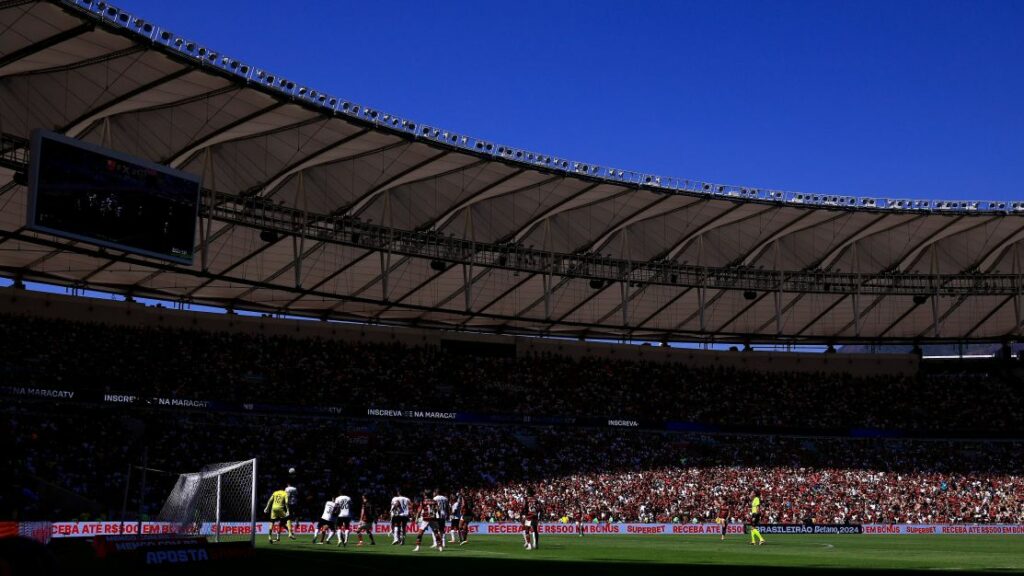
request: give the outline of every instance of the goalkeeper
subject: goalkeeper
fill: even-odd
[[[265,508],[264,512],[270,514],[271,524],[268,538],[270,543],[280,542],[281,536],[281,532],[287,530],[287,523],[289,514],[288,499],[288,494],[286,490],[281,489],[274,492],[273,493]],[[274,537],[275,533],[277,537],[275,541]]]

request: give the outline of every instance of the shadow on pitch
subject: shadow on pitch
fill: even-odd
[[[482,574],[488,576],[515,576],[580,575],[595,576],[635,574],[644,576],[722,574],[745,576],[788,575],[809,576],[824,573],[840,576],[856,574],[886,575],[890,574],[911,575],[933,574],[935,571],[837,568],[826,566],[783,567],[777,566],[690,564],[625,561],[607,561],[601,562],[532,558],[525,553],[520,557],[488,558],[433,554],[311,554],[304,550],[260,548],[255,557],[240,560],[151,568],[120,566],[95,559],[86,543],[82,542],[79,546],[61,547],[58,554],[48,553],[46,562],[39,563],[38,550],[33,550],[32,562],[24,562],[11,571],[0,570],[0,574],[43,576],[98,574],[109,576],[144,574],[148,576],[222,576],[226,574],[279,576],[290,573],[313,574],[329,574],[354,571],[374,576],[392,575],[415,576],[466,574]],[[0,553],[0,569],[4,566],[6,554]],[[961,574],[978,574],[982,573],[957,571]]]
[[[292,569],[310,570],[314,573],[324,570],[365,570],[365,574],[382,575],[418,575],[485,574],[491,576],[537,576],[577,574],[591,576],[635,574],[646,576],[674,575],[729,574],[744,576],[787,575],[809,576],[825,572],[842,576],[856,574],[886,575],[890,574],[911,575],[934,574],[933,570],[854,569],[823,566],[781,567],[745,565],[667,564],[629,561],[619,562],[594,562],[571,560],[530,559],[525,553],[522,558],[492,558],[445,556],[438,554],[414,555],[348,555],[344,556],[311,554],[287,549],[262,550],[257,559],[257,572],[271,574]],[[982,573],[957,571],[960,575]],[[192,571],[188,576],[197,576]]]

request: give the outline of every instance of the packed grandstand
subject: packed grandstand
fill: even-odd
[[[185,470],[195,461],[239,461],[260,445],[261,485],[279,484],[290,466],[300,471],[294,481],[305,488],[296,513],[312,521],[319,503],[339,488],[371,497],[384,520],[394,488],[443,487],[445,492],[470,494],[481,521],[518,520],[517,505],[529,490],[547,502],[545,521],[708,523],[724,514],[742,523],[744,495],[751,485],[764,489],[767,520],[780,523],[1022,523],[1024,492],[1019,413],[1021,401],[1017,362],[987,361],[966,372],[963,362],[906,376],[858,376],[851,372],[778,372],[736,369],[728,362],[753,353],[729,352],[718,367],[696,368],[684,362],[641,362],[598,355],[579,358],[555,354],[515,357],[515,347],[473,348],[218,331],[201,327],[174,329],[142,324],[134,327],[33,316],[1,315],[0,364],[10,379],[3,411],[5,430],[19,448],[7,454],[23,475],[15,492],[4,494],[5,508],[24,518],[117,518],[124,503],[127,463],[146,461],[157,470]],[[156,513],[168,489],[156,475],[150,501],[140,504],[132,492],[130,510]]]
[[[40,388],[70,389],[83,394],[113,394],[209,401],[345,408],[347,415],[365,415],[370,410],[412,410],[526,416],[693,422],[707,425],[746,426],[754,430],[774,429],[819,430],[883,429],[940,433],[1019,433],[1024,396],[1015,373],[997,365],[987,370],[859,376],[846,372],[823,373],[812,371],[773,372],[727,365],[696,367],[686,363],[622,360],[609,355],[571,359],[552,353],[517,356],[514,345],[475,351],[401,343],[380,343],[152,327],[130,327],[0,315],[0,358],[12,384]],[[971,390],[971,402],[964,402],[966,388]]]

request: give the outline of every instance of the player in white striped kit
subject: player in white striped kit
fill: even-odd
[[[392,521],[392,527],[393,545],[404,545],[406,532],[409,520],[411,502],[409,498],[402,496],[400,491],[396,489],[395,495],[392,499],[390,508]]]
[[[342,494],[334,499],[334,503],[335,507],[334,512],[337,518],[336,532],[338,536],[338,546],[347,546],[348,539],[351,525],[351,517],[350,513],[351,499],[349,496]]]
[[[324,544],[326,539],[328,541],[335,531],[336,516],[334,513],[335,505],[333,500],[327,500],[321,517],[317,522],[316,532],[314,533],[313,540],[314,543]],[[317,541],[319,536],[319,543]]]

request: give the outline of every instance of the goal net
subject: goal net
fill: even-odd
[[[248,541],[255,544],[256,515],[256,459],[244,461],[206,465],[200,472],[181,474],[163,505],[156,520],[167,525],[169,531],[173,533],[208,536],[213,542]]]

